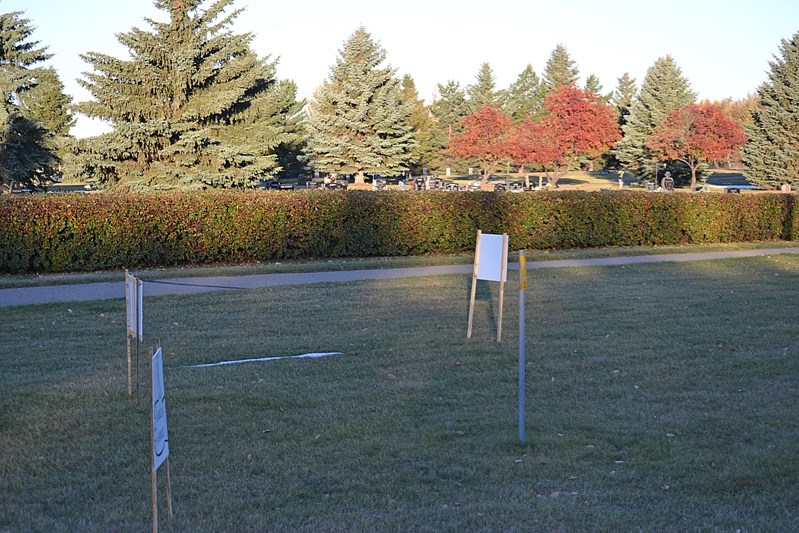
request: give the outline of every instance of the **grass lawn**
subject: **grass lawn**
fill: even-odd
[[[560,189],[569,190],[597,191],[602,190],[618,190],[618,180],[619,176],[617,171],[579,171],[575,170],[569,172],[557,181]],[[742,172],[723,169],[715,169],[707,176],[706,181],[710,184],[719,183],[745,185],[749,184]],[[644,184],[632,174],[625,172],[623,179],[625,189],[644,190]],[[520,174],[505,174],[499,173],[495,176],[511,181],[523,181],[524,176]],[[546,174],[542,173],[530,174],[530,183],[538,184],[538,175],[542,177],[544,183],[546,183]],[[676,188],[677,191],[689,192],[688,185]],[[664,176],[660,175],[659,179]]]
[[[146,345],[160,338],[164,348],[174,518],[167,520],[162,472],[159,478],[162,531],[593,531],[648,530],[792,531],[799,522],[799,325],[795,320],[799,290],[799,256],[786,255],[723,261],[534,271],[527,294],[527,443],[516,441],[517,295],[515,276],[507,283],[503,344],[495,343],[496,284],[479,286],[473,338],[465,339],[470,277],[454,276],[288,287],[145,299]],[[0,308],[0,531],[143,531],[151,528],[148,405],[127,396],[123,301]],[[342,351],[337,357],[193,368],[191,364],[318,351]]]

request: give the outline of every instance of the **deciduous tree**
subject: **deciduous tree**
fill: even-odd
[[[498,106],[487,106],[465,117],[462,122],[462,132],[452,138],[449,147],[450,152],[458,158],[476,158],[480,161],[483,171],[482,183],[486,184],[490,176],[496,169],[499,162],[507,158],[508,154],[506,142],[506,136],[510,130],[512,122]]]
[[[613,107],[603,102],[592,92],[580,89],[575,84],[563,86],[548,94],[545,103],[547,114],[541,121],[541,125],[548,133],[548,138],[557,147],[546,152],[550,154],[557,154],[547,165],[553,170],[549,182],[555,187],[559,178],[572,168],[578,157],[597,157],[612,147],[621,138]]]
[[[690,104],[671,111],[667,116],[655,129],[648,142],[648,147],[663,159],[681,161],[689,167],[691,174],[691,191],[695,190],[698,174],[707,163],[724,159],[745,142],[745,136],[739,125],[723,113],[719,105],[708,102],[698,104]]]
[[[512,162],[521,166],[523,170],[529,165],[539,165],[547,169],[552,169],[563,164],[564,153],[554,137],[556,133],[547,120],[529,117],[522,122],[514,125],[507,136],[506,145],[506,150],[509,158]]]

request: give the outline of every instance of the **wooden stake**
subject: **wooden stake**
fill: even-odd
[[[130,397],[132,394],[132,364],[131,341],[130,334],[128,331],[127,338],[127,379],[128,393]]]
[[[171,485],[169,465],[169,458],[167,457],[165,461],[166,472],[167,488],[167,500],[168,514],[170,518],[173,517],[172,499],[171,490]]]
[[[499,298],[499,316],[497,328],[497,343],[501,342],[503,317],[504,295],[504,291],[506,279],[508,252],[508,234],[503,233],[502,265]]]
[[[128,270],[125,270],[125,283],[126,305],[127,324],[126,325],[127,353],[127,375],[128,393],[130,397],[132,394],[132,371],[131,332],[132,317],[131,306],[131,294],[130,290],[131,284],[131,278]]]
[[[477,235],[475,251],[475,256],[472,281],[471,293],[468,319],[467,334],[467,338],[471,338],[473,322],[473,317],[478,277],[478,273],[480,252],[481,230],[477,230]]]
[[[156,459],[154,441],[153,405],[154,399],[154,389],[151,385],[151,390],[149,406],[150,420],[150,436],[151,458],[151,482],[152,504],[152,529],[153,533],[158,533],[158,516],[157,493],[157,474],[155,464]],[[152,361],[153,351],[151,348],[150,353],[150,361]],[[152,376],[152,367],[150,373]]]

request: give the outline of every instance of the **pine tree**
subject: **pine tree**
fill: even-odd
[[[110,121],[114,130],[90,140],[83,154],[84,174],[99,181],[133,190],[224,187],[253,187],[279,170],[276,152],[279,146],[296,141],[298,117],[303,102],[296,102],[296,88],[292,83],[282,84],[275,79],[276,63],[256,56],[250,46],[252,34],[234,35],[229,29],[241,10],[224,13],[234,0],[217,0],[204,10],[205,0],[154,0],[155,7],[169,14],[166,23],[147,19],[151,31],[135,28],[117,37],[129,50],[131,59],[123,60],[93,51],[80,56],[94,68],[81,83],[93,96],[95,100],[81,103],[76,108],[88,116]]]
[[[316,91],[310,103],[308,126],[310,134],[308,148],[313,165],[317,170],[333,174],[356,174],[356,183],[363,183],[365,174],[397,175],[408,170],[407,162],[415,145],[409,119],[413,109],[403,101],[402,88],[393,67],[381,67],[387,54],[364,28],[360,26],[345,43],[327,79]]]
[[[746,175],[755,183],[766,188],[777,188],[782,184],[786,183],[796,187],[799,183],[799,32],[789,40],[782,39],[780,50],[781,57],[775,57],[770,63],[770,70],[767,81],[758,88],[759,106],[752,111],[752,122],[745,126],[745,131],[748,138],[741,155],[746,168]]]
[[[634,100],[638,94],[635,79],[630,77],[629,73],[624,73],[617,81],[617,86],[612,94],[610,102],[616,108],[619,119],[619,125],[622,126],[625,124]]]
[[[531,65],[527,66],[503,94],[502,109],[515,123],[519,123],[529,117],[536,119],[540,118],[544,112],[544,104],[545,92],[543,84]]]
[[[45,129],[58,137],[68,136],[71,128],[75,125],[75,119],[69,111],[72,101],[71,97],[64,93],[64,86],[55,70],[51,67],[39,69],[36,78],[36,85],[27,91],[21,99],[31,119],[37,122]]]
[[[433,117],[429,109],[420,98],[412,77],[406,74],[402,79],[403,101],[413,109],[409,119],[409,125],[411,126],[416,144],[410,155],[410,169],[412,173],[420,174],[424,168],[432,169],[436,148],[434,141]]]
[[[681,70],[669,55],[657,60],[653,66],[648,69],[640,92],[633,102],[626,123],[623,127],[623,140],[616,146],[615,155],[627,170],[641,177],[656,178],[657,170],[662,162],[647,146],[648,141],[656,127],[672,110],[695,101],[696,95],[690,90],[689,83],[682,75]]]
[[[39,47],[39,42],[29,40],[34,30],[28,19],[24,18],[22,12],[0,14],[0,180],[0,184],[9,184],[19,182],[29,187],[46,187],[54,173],[59,160],[56,151],[55,130],[47,130],[51,125],[44,120],[44,113],[39,113],[46,105],[41,95],[60,88],[60,84],[56,88],[57,77],[53,71],[37,66],[51,57],[45,47]],[[66,116],[65,105],[69,101],[61,101],[60,113]],[[58,133],[68,132],[68,119]]]
[[[493,71],[488,63],[483,63],[475,79],[475,83],[467,87],[466,91],[468,98],[470,112],[474,112],[477,110],[487,106],[492,106],[498,104],[498,95],[496,89]]]
[[[450,80],[445,85],[437,84],[438,98],[429,106],[433,117],[433,141],[435,149],[435,157],[431,168],[453,168],[464,171],[469,165],[452,156],[447,149],[453,137],[462,131],[461,122],[468,113],[469,108],[465,92],[456,81]]]
[[[599,79],[596,75],[592,74],[586,78],[585,89],[593,93],[604,103],[609,103],[613,94],[603,94],[603,88]]]
[[[558,44],[551,54],[545,66],[543,75],[544,83],[547,93],[555,90],[562,86],[576,83],[579,78],[579,71],[575,63],[571,58],[566,48],[562,45]]]

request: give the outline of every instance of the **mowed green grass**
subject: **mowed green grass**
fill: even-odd
[[[787,255],[738,260],[534,271],[527,294],[527,441],[518,444],[516,418],[518,287],[514,272],[506,288],[503,343],[496,344],[497,284],[479,283],[473,339],[465,339],[470,278],[455,276],[275,288],[145,300],[145,346],[163,342],[174,518],[166,517],[164,471],[159,471],[160,523],[162,531],[682,531],[691,530],[792,531],[799,522],[799,326],[796,319],[799,284],[799,257]],[[0,531],[143,531],[151,528],[148,405],[127,395],[123,301],[0,309]],[[344,355],[324,359],[287,360],[195,369],[193,363],[338,350]]]

